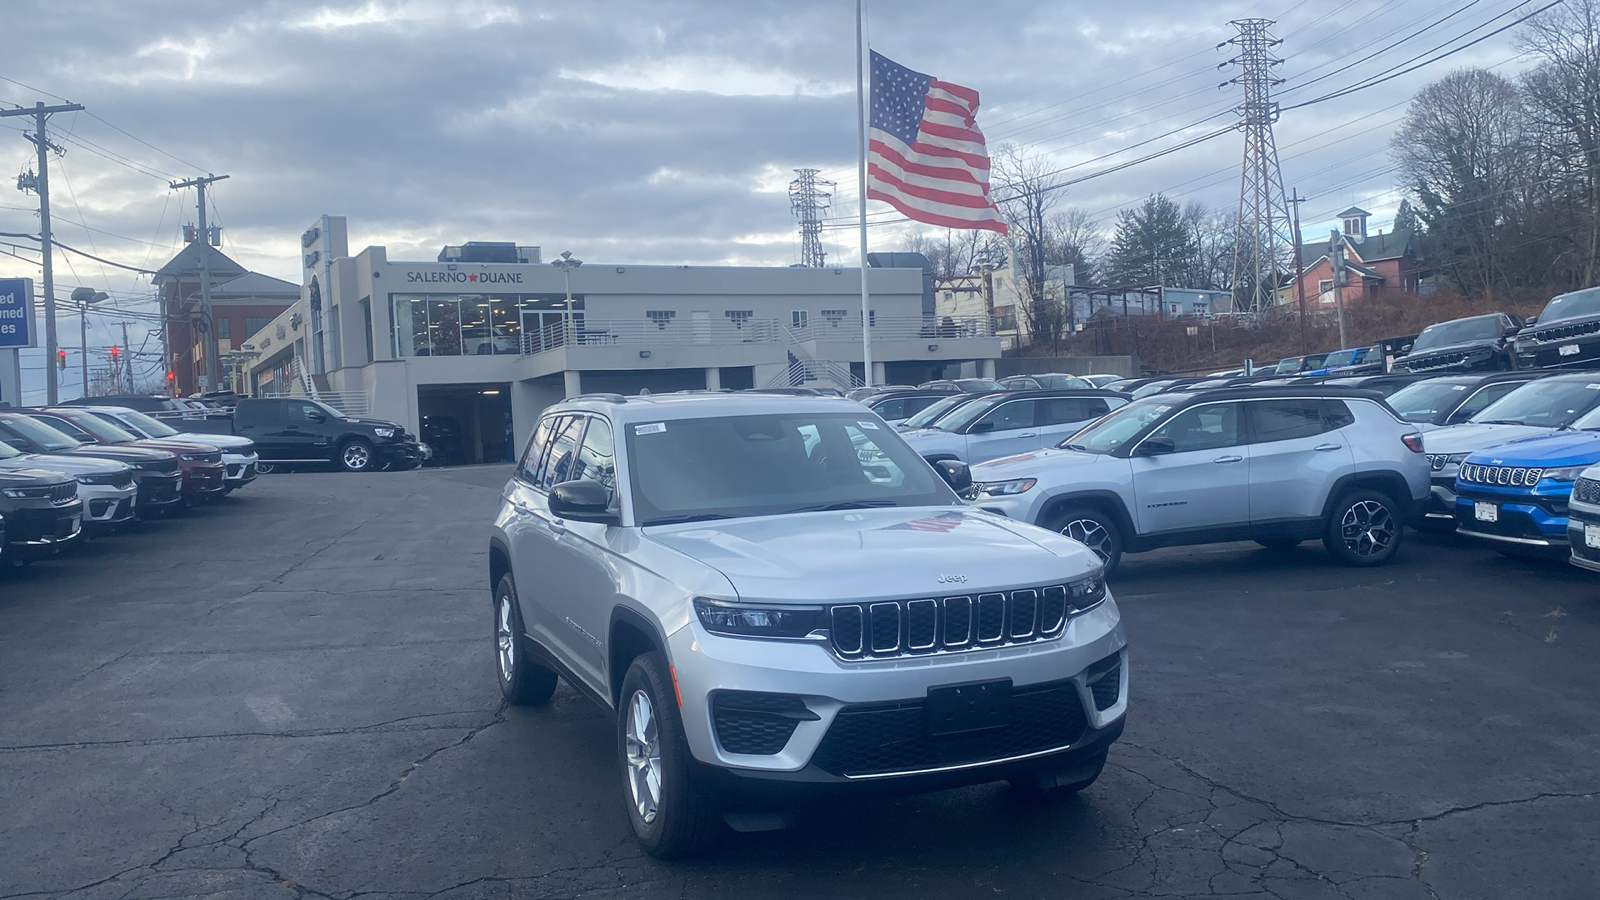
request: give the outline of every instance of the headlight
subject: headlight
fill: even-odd
[[[1575,466],[1556,468],[1544,469],[1542,474],[1543,480],[1568,483],[1573,482],[1590,466],[1586,464]]]
[[[1066,584],[1069,615],[1086,610],[1097,605],[1105,599],[1106,589],[1103,569],[1096,568],[1088,577]]]
[[[397,429],[388,427],[375,427],[374,434],[378,437],[387,439],[392,438],[397,434]]]
[[[215,462],[220,461],[220,454],[200,453],[185,453],[180,455],[182,460],[194,462]]]
[[[1028,478],[1002,482],[984,483],[975,484],[975,489],[978,494],[986,494],[990,496],[1004,496],[1022,494],[1032,489],[1037,483],[1036,479]]]
[[[1458,466],[1466,460],[1470,454],[1468,453],[1458,453],[1456,454],[1452,454],[1446,457],[1447,464],[1453,464]]]
[[[15,487],[0,489],[0,494],[13,499],[44,499],[50,497],[52,491],[51,487]]]
[[[803,638],[824,625],[825,611],[822,607],[754,607],[725,605],[712,601],[696,599],[694,605],[701,624],[710,632],[726,636],[789,639]]]

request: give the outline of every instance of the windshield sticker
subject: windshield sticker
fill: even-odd
[[[858,425],[863,429],[868,430],[879,430],[879,426],[875,423],[867,421],[858,421]]]
[[[646,424],[635,425],[635,435],[641,435],[661,433],[666,430],[666,423],[650,423]]]
[[[1595,390],[1600,390],[1600,384],[1592,383],[1586,384],[1586,389]]]
[[[1451,387],[1453,391],[1463,391],[1467,390],[1467,385],[1456,385]]]

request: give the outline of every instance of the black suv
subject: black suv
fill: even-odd
[[[1518,318],[1505,313],[1492,313],[1433,324],[1425,328],[1416,338],[1407,354],[1396,359],[1393,364],[1395,371],[1422,372],[1484,371],[1504,371],[1516,368],[1518,362],[1511,342],[1521,329],[1522,323]]]
[[[239,401],[231,416],[210,416],[182,421],[186,430],[203,433],[229,433],[254,440],[259,458],[258,472],[270,472],[274,463],[333,463],[349,471],[369,471],[381,468],[415,469],[425,457],[421,444],[399,424],[382,420],[349,417],[319,401],[301,398],[244,398]]]
[[[0,556],[9,562],[22,563],[49,556],[79,537],[82,524],[83,505],[78,496],[76,479],[58,472],[33,469],[0,471],[0,518],[5,522]]]
[[[1525,368],[1600,367],[1600,286],[1560,295],[1549,301],[1540,315],[1517,335],[1514,343],[1518,365]]]

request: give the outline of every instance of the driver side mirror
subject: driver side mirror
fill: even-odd
[[[589,480],[579,480],[560,483],[551,488],[548,504],[551,514],[557,518],[611,525],[621,523],[618,514],[610,509],[610,492],[600,482]]]
[[[1173,438],[1162,436],[1152,436],[1147,438],[1135,449],[1134,456],[1154,456],[1174,453],[1177,449]]]
[[[951,459],[943,459],[932,462],[935,470],[946,483],[959,495],[965,496],[971,490],[973,483],[970,468],[967,464],[959,460]]]
[[[1523,320],[1524,327],[1531,326],[1537,324],[1539,318],[1538,314],[1533,316],[1530,316]]]
[[[322,423],[326,422],[327,417],[323,414],[319,412],[312,412],[307,414],[307,420],[314,423]]]
[[[995,423],[991,421],[980,421],[972,425],[968,430],[968,434],[983,434],[993,431],[995,427]]]

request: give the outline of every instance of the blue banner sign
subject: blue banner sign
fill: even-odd
[[[34,347],[33,329],[33,300],[31,279],[0,279],[0,349]]]

